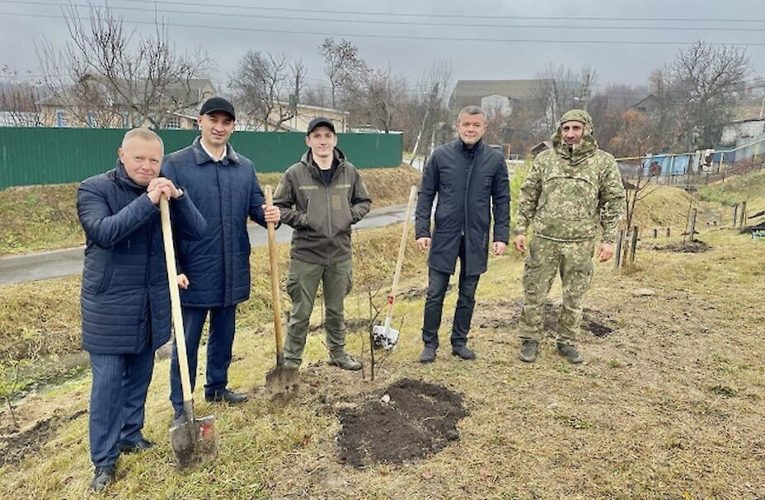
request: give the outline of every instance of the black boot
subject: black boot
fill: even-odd
[[[534,362],[536,359],[538,351],[538,341],[528,339],[524,339],[518,356],[521,361],[529,363]]]
[[[104,489],[115,481],[114,466],[106,466],[102,467],[95,467],[94,477],[90,486],[91,490],[96,492],[103,491]]]
[[[452,355],[457,356],[464,360],[474,360],[476,357],[475,353],[464,345],[458,345],[452,347]]]
[[[419,360],[422,363],[431,363],[435,360],[437,348],[431,345],[425,345]]]
[[[564,357],[572,364],[578,364],[583,362],[583,359],[576,349],[573,345],[564,343],[558,342],[557,347],[558,352]]]

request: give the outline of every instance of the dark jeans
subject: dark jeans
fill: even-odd
[[[145,404],[154,364],[154,351],[147,345],[142,352],[136,354],[114,355],[90,353],[91,365],[93,376],[89,412],[89,431],[91,458],[94,466],[113,466],[119,455],[119,441],[137,442],[143,437],[141,433],[145,417]]]
[[[231,362],[235,328],[236,306],[210,308],[186,307],[182,308],[185,333],[185,337],[192,393],[194,389],[197,370],[198,351],[203,328],[209,312],[210,318],[210,329],[207,347],[207,357],[205,395],[210,395],[217,391],[225,389],[227,385],[227,373]],[[180,377],[177,348],[174,344],[172,353],[170,379],[171,390],[170,399],[174,410],[183,410],[183,398]]]
[[[451,339],[451,346],[464,346],[468,340],[468,334],[475,304],[475,295],[480,275],[465,276],[464,271],[464,245],[460,246],[460,256],[459,293],[454,315]],[[451,274],[429,269],[429,281],[425,305],[422,336],[424,344],[435,347],[439,346],[438,331],[440,326],[443,307],[443,302]]]

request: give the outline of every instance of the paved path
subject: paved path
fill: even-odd
[[[82,272],[84,253],[84,246],[75,248],[0,258],[0,285],[33,281],[71,275],[76,275]],[[405,216],[406,206],[392,206],[373,210],[353,228],[362,229],[381,227],[402,222]],[[267,233],[265,229],[251,222],[248,226],[249,237],[252,246],[264,246],[267,242]],[[290,242],[292,230],[289,226],[283,225],[276,233],[278,242]]]

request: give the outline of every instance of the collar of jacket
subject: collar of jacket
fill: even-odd
[[[475,143],[473,147],[468,149],[464,143],[461,138],[457,137],[455,141],[456,146],[463,154],[467,155],[471,155],[471,153],[474,157],[484,148],[484,144],[482,139]]]
[[[314,174],[318,179],[319,175],[319,167],[314,163],[310,148],[301,156],[301,163],[308,167],[312,174]],[[338,162],[338,170],[344,166],[346,159],[345,155],[339,148],[335,147],[333,152],[335,158]]]
[[[208,162],[214,162],[214,160],[205,152],[200,143],[201,137],[197,136],[192,144],[192,149],[194,153],[195,159],[198,165],[201,165]],[[230,143],[226,143],[226,155],[223,162],[224,165],[229,162],[239,164],[240,160],[237,153],[234,150]]]
[[[553,148],[558,156],[565,160],[571,165],[578,165],[595,154],[598,148],[597,142],[591,134],[585,134],[578,145],[571,151],[562,139],[560,127],[552,137],[553,143]]]
[[[129,177],[121,160],[117,159],[116,164],[116,177],[118,181],[126,185],[130,188],[139,191],[145,191],[147,187],[139,185]]]

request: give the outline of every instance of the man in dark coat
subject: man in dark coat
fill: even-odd
[[[434,362],[439,343],[438,336],[444,299],[450,276],[455,272],[456,260],[460,259],[459,292],[451,335],[452,354],[466,360],[475,359],[475,353],[466,346],[475,302],[474,297],[480,275],[486,271],[489,246],[489,231],[493,216],[493,239],[492,250],[495,255],[503,255],[509,239],[509,184],[506,164],[501,154],[481,141],[487,126],[486,114],[479,106],[468,106],[459,112],[457,124],[459,138],[435,149],[426,164],[423,173],[415,217],[415,229],[418,247],[424,251],[429,249],[429,282],[426,299],[422,332],[424,348],[419,361],[425,363]],[[438,195],[433,231],[431,237],[431,212],[435,196]]]
[[[170,339],[170,303],[158,204],[161,196],[171,199],[171,214],[179,238],[201,238],[206,230],[206,222],[187,196],[169,180],[158,177],[163,153],[162,140],[149,129],[132,129],[125,134],[115,169],[83,181],[77,192],[78,215],[86,236],[86,245],[81,296],[83,347],[90,355],[93,376],[89,415],[89,428],[91,456],[96,472],[90,487],[98,492],[114,481],[114,468],[119,454],[145,450],[154,445],[141,434],[144,423],[144,406],[152,373],[155,350]]]
[[[279,223],[280,211],[275,207],[266,208],[253,163],[248,159],[236,153],[228,142],[235,128],[235,111],[231,103],[221,97],[212,97],[202,105],[198,119],[200,135],[190,146],[169,155],[163,161],[162,174],[188,190],[208,224],[208,232],[200,241],[181,242],[177,254],[185,335],[192,390],[195,384],[198,352],[203,327],[209,314],[210,323],[207,357],[205,399],[233,404],[247,401],[246,395],[228,390],[228,369],[231,363],[237,304],[249,299],[251,282],[249,265],[250,245],[247,229],[248,217],[265,227],[267,222]],[[173,348],[171,364],[171,402],[175,411],[174,425],[182,423],[184,417],[177,349]]]

